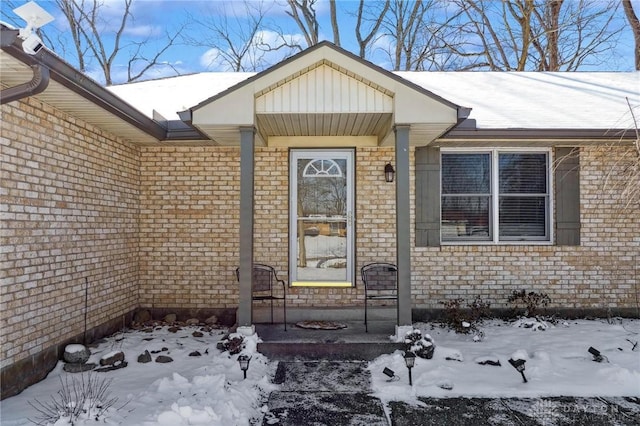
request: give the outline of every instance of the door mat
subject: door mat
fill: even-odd
[[[305,329],[324,330],[335,330],[347,328],[347,325],[343,323],[332,321],[314,321],[309,320],[305,321],[301,321],[296,323],[297,327]]]

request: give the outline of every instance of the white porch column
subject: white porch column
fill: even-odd
[[[252,280],[254,229],[254,167],[255,133],[255,127],[240,127],[241,136],[240,147],[240,205],[239,228],[240,232],[239,253],[240,258],[239,263],[240,272],[239,287],[239,304],[237,314],[237,326],[242,327],[250,327],[252,323]]]
[[[398,285],[398,311],[397,326],[412,326],[411,285],[410,206],[410,178],[409,137],[410,125],[395,125],[396,188],[396,222]]]

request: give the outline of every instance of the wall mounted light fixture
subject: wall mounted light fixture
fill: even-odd
[[[390,162],[385,165],[384,171],[385,179],[386,183],[390,183],[394,181],[395,170],[391,163]]]

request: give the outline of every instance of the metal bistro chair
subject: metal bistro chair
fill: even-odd
[[[368,332],[368,313],[367,306],[369,300],[397,300],[397,266],[390,263],[373,263],[365,265],[361,269],[361,274],[365,289],[365,331]]]
[[[279,279],[275,269],[268,265],[255,263],[253,266],[253,278],[252,301],[270,300],[271,316],[271,322],[273,325],[273,308],[274,300],[283,300],[283,319],[285,332],[287,330],[286,311],[286,286],[284,280]],[[283,291],[283,296],[278,296],[274,295],[274,286],[276,283],[281,284]],[[236,268],[236,276],[239,283],[240,280],[240,272],[239,268]]]

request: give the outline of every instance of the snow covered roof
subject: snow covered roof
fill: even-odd
[[[633,124],[625,97],[637,108],[640,104],[640,72],[627,73],[611,72],[576,72],[572,73],[512,72],[399,72],[398,75],[419,85],[454,103],[472,108],[469,118],[475,119],[479,129],[610,129],[627,129]]]
[[[154,110],[168,120],[179,120],[178,112],[186,110],[256,74],[252,72],[205,72],[200,73],[119,85],[106,87],[111,91],[150,117],[153,117]]]
[[[395,74],[455,104],[471,108],[470,120],[475,118],[477,129],[627,129],[633,126],[626,99],[636,108],[640,103],[640,72],[583,72],[565,73],[531,72],[396,72]],[[169,120],[178,120],[178,112],[186,110],[256,74],[250,73],[209,72],[108,87],[111,91],[150,117],[154,110]]]

